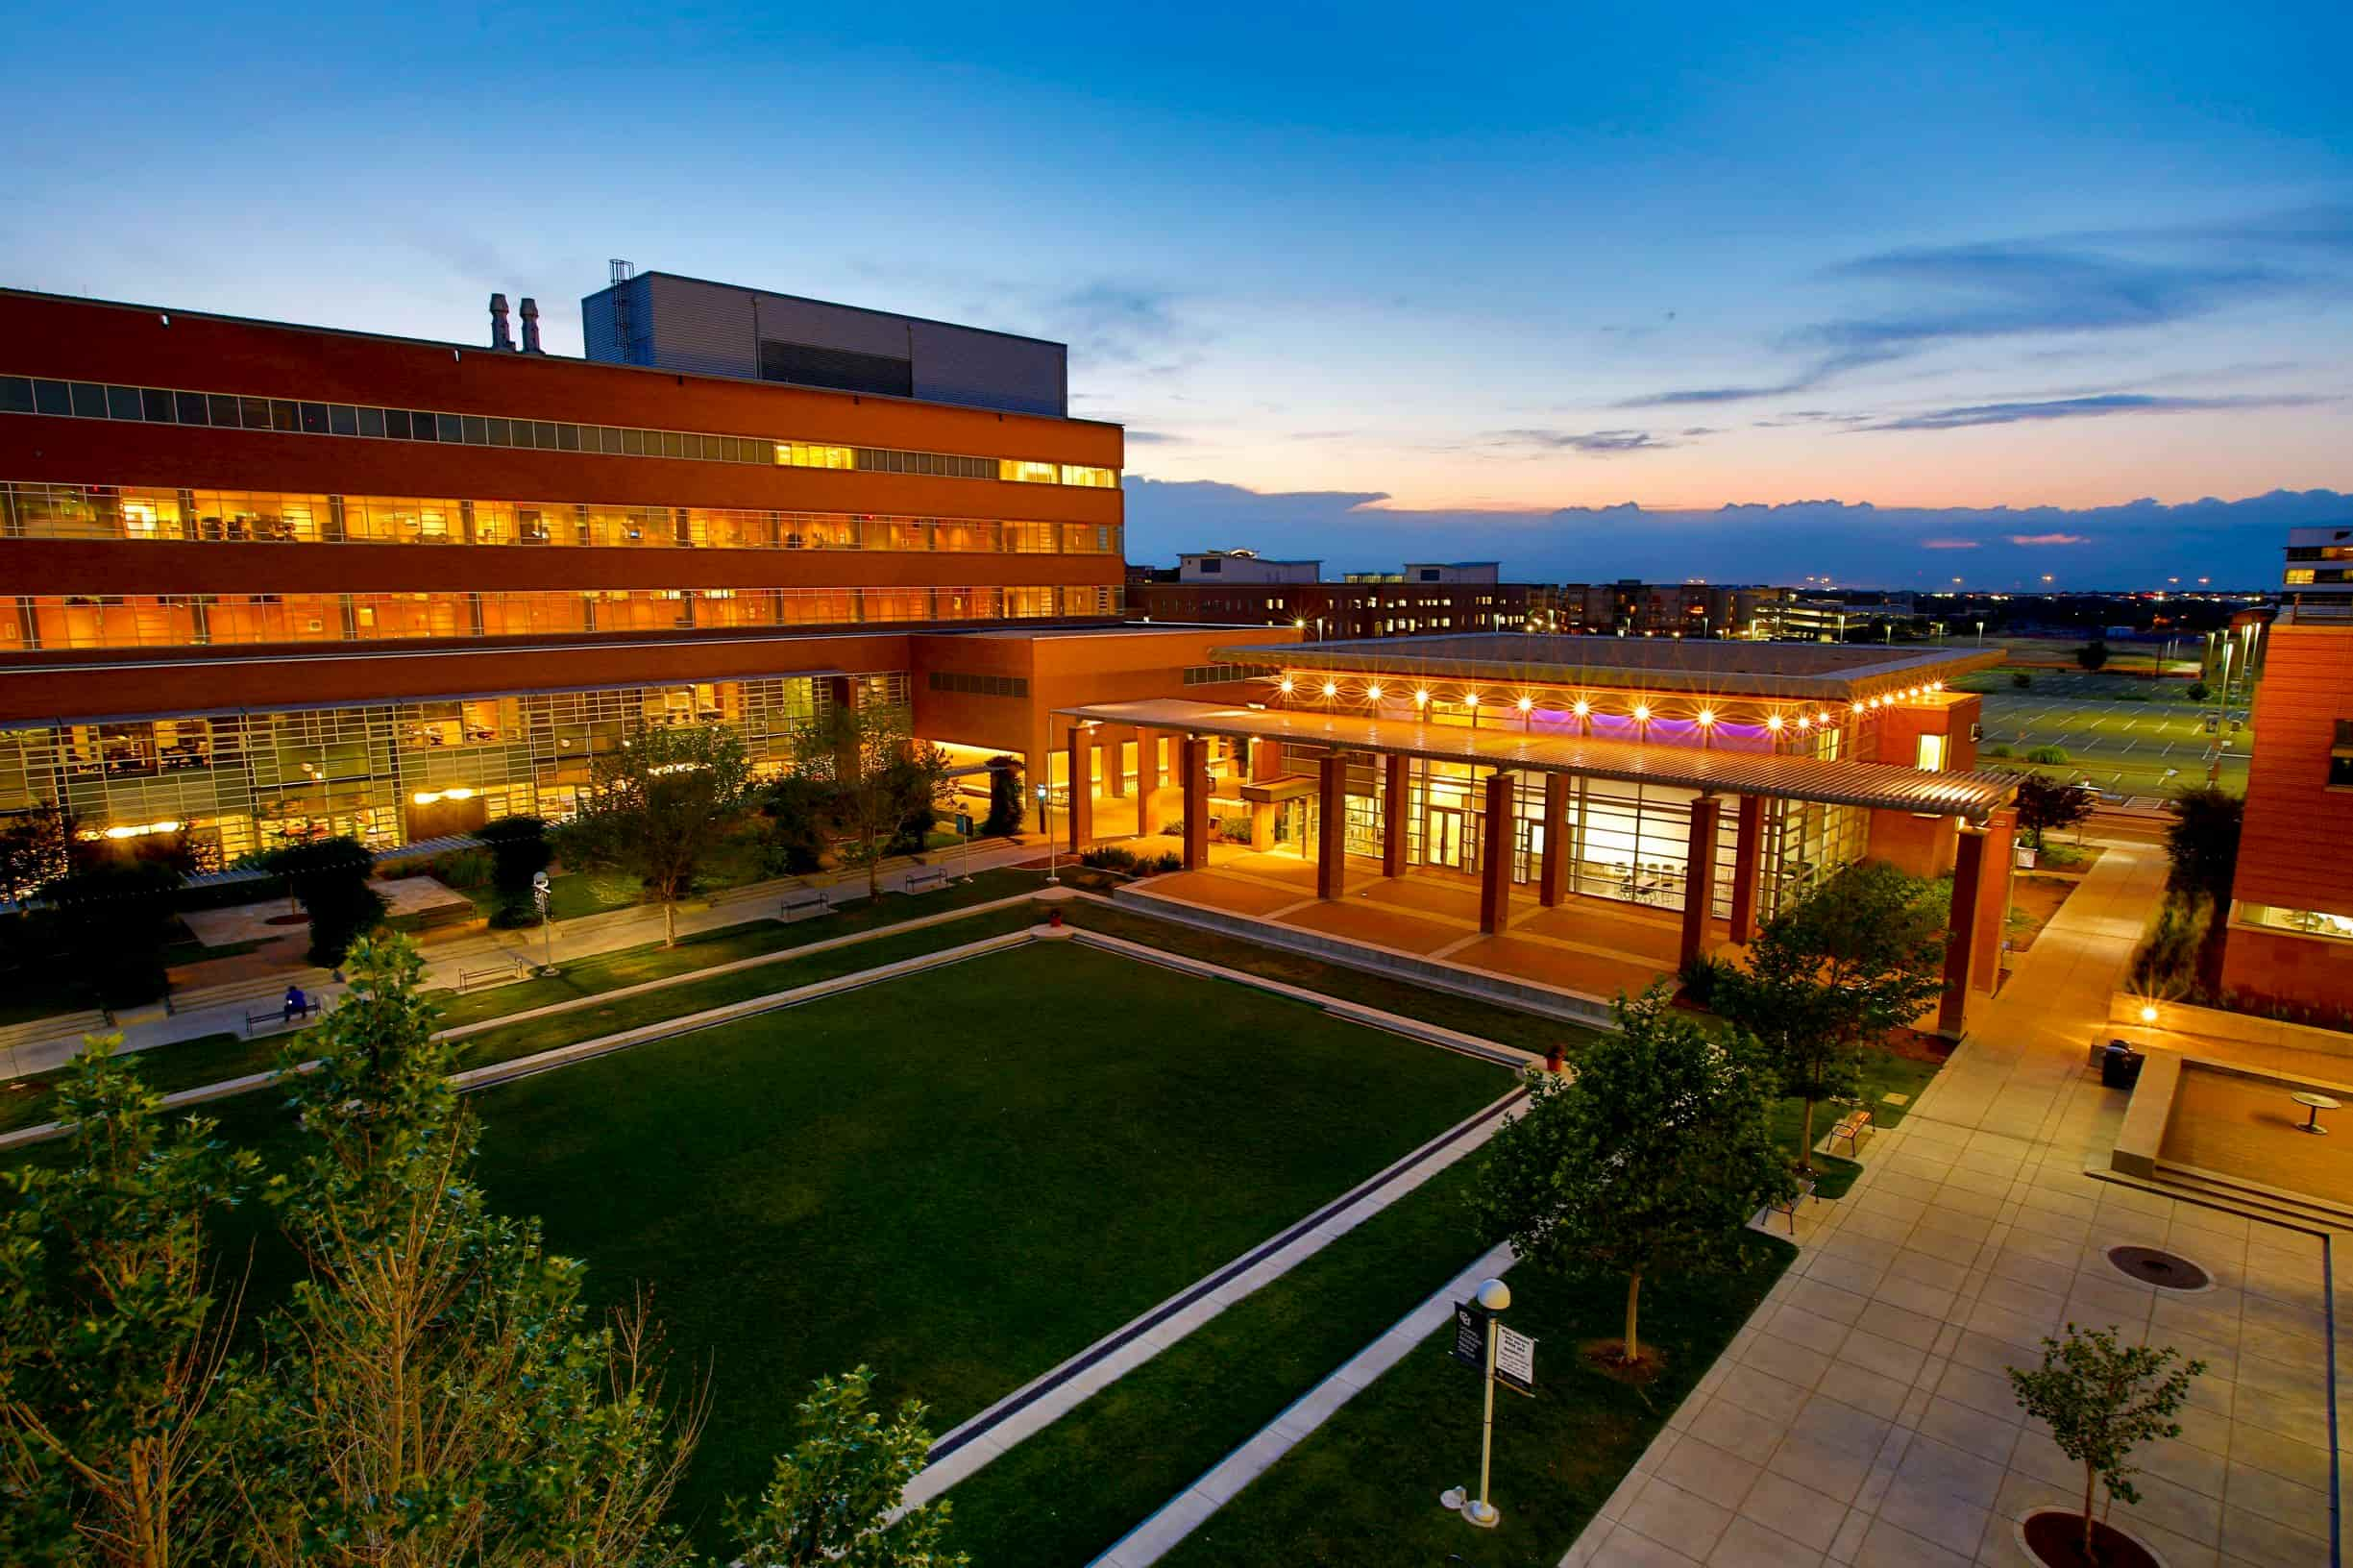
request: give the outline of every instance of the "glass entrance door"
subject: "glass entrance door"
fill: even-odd
[[[1466,813],[1456,808],[1433,805],[1426,814],[1424,837],[1424,864],[1459,870],[1466,868]]]

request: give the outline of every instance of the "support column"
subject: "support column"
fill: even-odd
[[[1127,729],[1106,727],[1100,736],[1104,748],[1104,796],[1113,798],[1122,798],[1125,794],[1124,750]]]
[[[1745,944],[1754,940],[1757,925],[1756,913],[1763,823],[1764,796],[1741,796],[1737,806],[1734,880],[1730,895],[1730,938],[1733,943]]]
[[[1703,795],[1692,803],[1684,891],[1684,904],[1678,966],[1686,965],[1705,950],[1714,883],[1714,863],[1718,833],[1719,803],[1714,796]]]
[[[1246,774],[1250,783],[1265,783],[1280,774],[1283,762],[1283,750],[1280,743],[1264,738],[1249,741]],[[1251,846],[1254,851],[1264,852],[1274,848],[1274,832],[1278,807],[1267,802],[1254,802],[1249,806],[1251,822]],[[1307,847],[1303,845],[1300,848],[1303,857]]]
[[[1965,1030],[1969,989],[1978,929],[1976,912],[1980,892],[1987,876],[1986,858],[1988,836],[1984,830],[1964,824],[1959,834],[1948,924],[1944,989],[1938,1011],[1937,1031],[1948,1039],[1957,1039]]]
[[[1347,755],[1333,751],[1320,760],[1317,888],[1319,899],[1336,900],[1345,896],[1345,829]]]
[[[2016,870],[2015,864],[2016,808],[2003,808],[1991,814],[1985,829],[1984,860],[1975,913],[1976,934],[1973,946],[1970,984],[1972,990],[1992,996],[1998,988],[2008,913],[2011,906]]]
[[[1082,725],[1071,728],[1067,750],[1067,795],[1068,851],[1076,855],[1092,838],[1092,764],[1095,740],[1094,731]]]
[[[1508,772],[1498,770],[1486,779],[1482,835],[1482,873],[1481,932],[1497,934],[1508,925],[1510,874],[1514,839],[1514,781]]]
[[[1539,880],[1539,903],[1546,908],[1558,907],[1565,899],[1570,846],[1566,827],[1566,809],[1571,780],[1566,773],[1547,772],[1542,809],[1543,847]]]
[[[1385,758],[1384,844],[1383,868],[1385,876],[1394,878],[1406,875],[1409,843],[1409,758],[1403,754],[1391,754]]]
[[[1148,837],[1158,832],[1166,820],[1165,804],[1158,798],[1164,780],[1159,757],[1160,732],[1140,727],[1136,732],[1138,750],[1137,794],[1140,835]]]
[[[1186,870],[1207,869],[1209,862],[1210,782],[1208,777],[1210,744],[1205,738],[1184,738],[1176,747],[1183,800],[1183,861]]]

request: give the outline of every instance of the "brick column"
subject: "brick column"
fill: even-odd
[[[1984,860],[1975,911],[1976,935],[1973,945],[1970,989],[1991,996],[1998,989],[2015,872],[2016,808],[2004,808],[1992,812],[1985,829]]]
[[[1095,738],[1093,730],[1075,725],[1070,731],[1067,749],[1067,794],[1068,851],[1075,854],[1089,843],[1092,836],[1092,765]]]
[[[1395,878],[1406,875],[1409,845],[1409,758],[1403,754],[1391,754],[1385,759],[1385,782],[1383,823],[1384,833],[1383,871],[1385,876]]]
[[[1159,758],[1160,733],[1154,730],[1140,728],[1136,731],[1138,749],[1137,794],[1140,834],[1147,837],[1156,833],[1165,821],[1165,805],[1157,798],[1164,783]],[[1181,762],[1182,738],[1178,742]]]
[[[1542,809],[1543,847],[1539,880],[1539,901],[1543,907],[1557,907],[1564,901],[1569,859],[1566,809],[1571,780],[1566,773],[1547,772]]]
[[[1509,920],[1510,870],[1514,839],[1514,783],[1510,774],[1500,770],[1490,773],[1485,788],[1483,820],[1482,825],[1482,875],[1481,930],[1486,934],[1504,931]]]
[[[1130,731],[1123,728],[1105,727],[1099,737],[1105,748],[1104,763],[1104,793],[1107,797],[1119,798],[1126,795],[1123,755],[1125,740]]]
[[[1688,963],[1705,949],[1712,901],[1715,852],[1718,833],[1718,802],[1715,796],[1703,795],[1692,803],[1687,853],[1683,914],[1678,966]]]
[[[1317,885],[1319,897],[1328,900],[1345,897],[1345,831],[1347,755],[1333,751],[1320,760]]]
[[[1987,831],[1964,824],[1959,833],[1951,900],[1949,910],[1944,992],[1939,1003],[1937,1033],[1948,1038],[1958,1038],[1965,1028],[1973,959],[1978,934],[1977,908],[1981,891],[1989,876],[1986,864]]]
[[[1210,747],[1207,739],[1188,738],[1181,740],[1176,748],[1183,801],[1183,862],[1186,870],[1205,869],[1209,864],[1210,788],[1208,774]]]
[[[1731,892],[1730,935],[1732,942],[1744,944],[1753,940],[1756,930],[1756,912],[1763,823],[1764,796],[1741,796],[1737,807],[1734,880]]]

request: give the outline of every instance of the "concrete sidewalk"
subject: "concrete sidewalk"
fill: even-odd
[[[1697,1564],[1934,1568],[2025,1563],[2013,1522],[2036,1506],[2080,1507],[2083,1474],[2018,1407],[2004,1369],[2038,1364],[2042,1340],[2075,1321],[2206,1360],[2177,1438],[2140,1450],[2142,1503],[2107,1516],[2158,1549],[2171,1568],[2234,1568],[2337,1561],[2329,1238],[2098,1179],[2129,1094],[2102,1088],[2085,1065],[2088,1041],[2106,1033],[2109,997],[2164,887],[2165,857],[2156,846],[2117,842],[2064,906],[1908,1116],[1866,1145],[1864,1176],[1798,1236],[1802,1253],[1566,1556],[1567,1568]],[[2167,1246],[2208,1267],[2217,1288],[2196,1295],[2158,1290],[2124,1277],[2104,1257],[2120,1242]]]
[[[285,986],[298,985],[325,1009],[340,999],[346,989],[322,968],[288,969],[254,986],[224,987],[191,993],[190,1003],[166,1014],[160,1004],[121,1014],[117,1025],[126,1054],[217,1034],[247,1035],[247,1015],[276,1013]],[[836,889],[846,903],[866,897],[866,873],[858,871],[805,879],[791,878],[721,894],[718,901],[679,910],[676,928],[682,937],[751,922],[770,915],[786,891],[814,885]],[[463,974],[506,963],[539,964],[548,950],[545,931],[487,931],[427,946],[426,987],[454,990]],[[661,942],[665,920],[659,906],[634,906],[555,923],[552,947],[557,965]],[[56,1068],[81,1050],[85,1032],[98,1032],[81,1014],[62,1017],[59,1033],[35,1039],[31,1025],[7,1032],[28,1038],[0,1051],[0,1062],[13,1078]],[[1007,867],[1044,855],[1044,844],[1033,841],[996,842],[969,850],[968,869],[972,873]],[[880,881],[885,891],[898,892],[911,872],[929,867],[961,876],[968,869],[964,851],[940,850],[921,863],[911,857],[886,864]]]

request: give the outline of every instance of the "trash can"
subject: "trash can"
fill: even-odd
[[[2136,1085],[2145,1060],[2145,1055],[2121,1040],[2112,1040],[2101,1053],[2101,1079],[2103,1087],[2132,1090]]]

